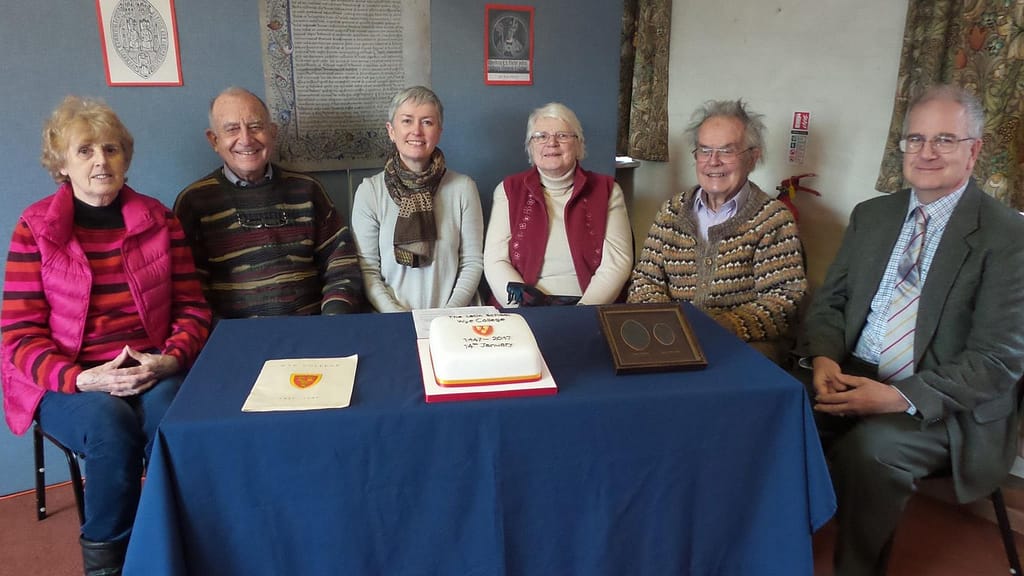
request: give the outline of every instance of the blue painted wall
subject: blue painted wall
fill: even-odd
[[[171,204],[180,189],[219,164],[203,137],[209,100],[224,86],[237,85],[263,92],[257,0],[175,0],[184,86],[173,88],[110,88],[106,84],[94,2],[40,1],[9,3],[0,24],[4,50],[0,51],[0,123],[4,128],[0,143],[0,173],[5,175],[0,191],[0,266],[5,265],[8,242],[18,215],[27,205],[53,192],[56,187],[39,164],[41,126],[50,112],[67,93],[104,98],[114,109],[137,140],[128,182],[136,189]],[[532,109],[552,100],[562,101],[576,111],[585,129],[589,158],[583,163],[590,169],[613,174],[619,35],[622,2],[615,0],[561,0],[535,4],[535,83],[529,87],[484,86],[482,52],[485,1],[471,0],[431,0],[432,84],[446,106],[445,126],[441,144],[451,167],[476,179],[487,211],[493,189],[503,176],[527,167],[523,145],[526,118]],[[16,437],[0,425],[0,495],[29,489],[33,482],[31,436]],[[318,173],[341,208],[347,210],[350,180],[353,187],[373,171]],[[48,447],[49,481],[66,480],[67,472],[58,453]]]

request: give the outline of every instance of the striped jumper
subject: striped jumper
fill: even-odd
[[[249,187],[231,184],[220,167],[179,193],[174,209],[185,231],[206,296],[216,316],[223,318],[282,315],[332,314],[357,311],[362,304],[363,293],[361,273],[351,233],[318,181],[304,174],[284,170],[274,164],[272,179]]]

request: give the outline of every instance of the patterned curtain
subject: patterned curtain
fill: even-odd
[[[669,71],[669,41],[671,25],[671,0],[625,0],[621,41],[617,153],[645,160],[668,161],[668,121],[667,102]]]
[[[902,179],[902,159],[897,147],[908,102],[917,91],[930,84],[947,83],[960,85],[977,94],[985,110],[984,144],[974,171],[975,176],[986,192],[1018,210],[1024,210],[1024,131],[1020,122],[1024,114],[1024,3],[998,0],[910,0],[909,4],[894,107],[888,138],[876,188],[882,191],[894,191],[904,186]]]

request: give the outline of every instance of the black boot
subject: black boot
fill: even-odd
[[[81,537],[80,542],[82,550],[84,572],[85,576],[121,576],[127,547],[127,539],[119,541],[103,542],[94,542]]]

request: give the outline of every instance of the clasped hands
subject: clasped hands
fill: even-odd
[[[141,394],[153,386],[161,379],[178,371],[178,360],[174,356],[141,352],[125,346],[115,358],[107,362],[81,372],[77,377],[76,386],[79,391],[88,392],[92,391],[106,392],[114,396],[126,397]]]
[[[898,390],[892,386],[867,377],[855,376],[843,373],[839,365],[831,359],[823,356],[813,358],[813,384],[815,391],[814,410],[837,416],[862,416],[874,414],[905,412],[910,406],[908,402]]]

